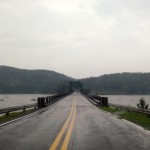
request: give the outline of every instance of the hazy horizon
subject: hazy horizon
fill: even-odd
[[[91,77],[96,77],[105,74],[128,72],[150,72],[149,66],[150,62],[149,55],[150,57],[150,0],[131,0],[121,1],[113,0],[75,0],[77,1],[69,0],[25,0],[0,0],[0,7],[0,65],[10,66],[25,69],[43,69],[55,71],[77,79]]]

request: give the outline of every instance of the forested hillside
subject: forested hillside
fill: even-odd
[[[69,86],[69,80],[75,80],[71,78],[59,73],[53,72],[55,71],[41,70],[29,70],[21,69],[10,67],[4,66],[0,66],[0,93],[47,93],[66,92],[67,89],[70,88],[65,86]]]
[[[75,80],[75,79],[53,71],[43,70],[31,70],[21,69],[10,67],[4,66],[0,66],[0,92],[1,94],[8,93],[58,93],[69,92],[69,82]],[[115,73],[117,74],[113,74],[103,75],[98,77],[94,77],[78,80],[83,83],[84,89],[86,91],[88,91],[97,94],[150,94],[150,73]]]
[[[93,92],[99,94],[150,94],[150,73],[116,73],[118,74],[113,74],[103,75],[98,77],[94,77],[83,79],[80,80],[83,82],[84,86],[85,87],[89,89]]]

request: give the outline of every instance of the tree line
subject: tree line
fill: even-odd
[[[84,84],[84,85],[87,89],[88,87],[90,91],[97,94],[150,94],[150,73],[118,73],[114,74],[110,74],[104,75],[97,77],[93,77],[79,80]]]
[[[150,94],[150,73],[124,73],[108,74],[97,77],[93,77],[84,79],[77,80],[73,78],[67,76],[53,71],[43,70],[27,70],[4,66],[0,66],[0,92],[1,94],[8,93],[6,94],[16,93],[14,94],[21,93],[62,93],[69,92],[70,88],[70,81],[78,81],[82,83],[83,85],[83,91],[89,93],[102,95],[100,94]]]

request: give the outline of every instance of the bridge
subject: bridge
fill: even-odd
[[[0,127],[0,150],[63,150],[124,150],[149,150],[150,146],[150,134],[144,130],[129,123],[123,120],[118,119],[111,115],[101,110],[96,107],[86,98],[81,94],[76,92],[67,96],[43,109],[21,119],[9,124]]]

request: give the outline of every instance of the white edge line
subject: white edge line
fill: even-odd
[[[59,101],[45,108],[39,110],[28,115],[26,115],[24,116],[10,121],[0,124],[0,127],[4,126],[11,123],[15,122],[22,119],[27,118],[36,114],[43,111],[47,110],[48,108],[53,106],[60,102],[60,99]],[[63,99],[64,99],[64,98],[63,97]]]
[[[104,112],[106,114],[113,116],[110,112],[105,111],[99,108],[95,105],[93,104],[92,100],[87,97],[84,96],[85,100],[86,98],[87,100],[91,106],[92,106],[98,110]]]
[[[127,123],[145,132],[149,134],[150,134],[150,131],[145,129],[145,128],[142,127],[136,124],[125,119],[120,119]]]
[[[142,130],[147,133],[150,134],[150,131],[145,129],[144,128],[140,126],[125,119],[120,119],[113,117],[115,116],[110,113],[101,109],[100,109],[93,104],[89,98],[85,97],[91,105],[100,111],[104,112],[112,117],[113,118],[111,119],[122,120],[131,125],[137,127],[135,128],[140,128],[138,129]]]
[[[129,121],[125,119],[120,119],[122,120],[129,124],[133,126],[137,126],[136,127],[143,130],[144,128],[140,126]]]

